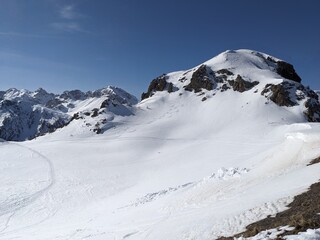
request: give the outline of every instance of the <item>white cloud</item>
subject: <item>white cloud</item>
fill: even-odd
[[[78,19],[84,17],[83,15],[75,11],[75,5],[66,5],[61,7],[60,7],[59,11],[58,11],[60,19],[55,22],[51,23],[51,27],[52,27],[57,30],[71,33],[75,32],[90,33],[81,27],[81,26],[77,20]]]
[[[60,17],[64,19],[74,19],[80,16],[76,13],[74,7],[74,5],[67,5],[63,7],[62,7],[59,12]]]
[[[56,30],[67,32],[88,32],[83,29],[82,28],[78,23],[74,22],[55,22],[51,24]]]

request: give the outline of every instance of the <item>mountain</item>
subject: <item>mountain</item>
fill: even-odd
[[[285,106],[290,112],[298,107],[302,109],[306,119],[310,122],[320,122],[320,111],[319,96],[315,92],[301,84],[301,79],[296,72],[292,65],[269,55],[254,51],[248,50],[239,50],[237,51],[227,51],[208,61],[190,70],[175,73],[165,74],[153,80],[149,86],[147,92],[142,94],[142,100],[152,96],[157,92],[166,91],[169,93],[178,92],[182,95],[184,91],[188,91],[193,92],[200,96],[202,101],[206,101],[209,98],[215,98],[212,96],[228,91],[235,91],[241,93],[252,94],[252,100],[256,99],[255,95],[265,98],[265,104],[273,103],[280,107]]]
[[[108,121],[102,115],[108,115],[109,121],[113,115],[128,115],[132,114],[131,110],[132,106],[137,103],[137,99],[120,88],[112,87],[108,87],[92,92],[81,92],[80,90],[66,91],[59,95],[48,93],[43,89],[39,89],[33,92],[25,90],[10,89],[6,91],[0,92],[0,138],[7,140],[21,141],[34,138],[38,136],[53,132],[60,128],[67,126],[72,121],[78,119],[82,119],[90,117],[99,119],[92,128],[92,130],[100,133],[102,130],[100,125],[104,125]],[[99,123],[100,120],[104,123]]]
[[[301,80],[292,65],[269,55],[249,50],[239,50],[237,51],[227,51],[208,61],[190,70],[162,75],[152,81],[149,86],[147,92],[142,94],[142,100],[146,99],[161,91],[182,95],[186,92],[192,92],[198,96],[204,101],[211,98],[215,99],[214,95],[228,96],[224,92],[233,91],[252,95],[252,100],[256,102],[256,95],[265,100],[265,104],[273,103],[281,107],[285,106],[295,117],[300,116],[293,121],[302,121],[302,116],[296,112],[301,111],[309,122],[320,122],[320,111],[319,96],[315,92],[301,84]],[[22,141],[53,132],[68,125],[72,121],[86,118],[84,126],[97,133],[101,133],[113,126],[114,115],[124,116],[134,114],[134,106],[137,102],[136,98],[121,89],[113,87],[109,87],[95,91],[85,93],[78,90],[66,91],[59,95],[48,93],[41,88],[33,92],[25,90],[10,89],[0,92],[0,139]],[[89,116],[96,119],[90,121]]]
[[[0,191],[0,239],[42,240],[47,239],[79,239],[100,240],[104,239],[149,240],[234,239],[265,239],[284,238],[283,235],[292,235],[287,239],[317,239],[320,233],[319,215],[320,211],[319,190],[320,146],[319,101],[315,92],[305,86],[292,65],[269,55],[249,50],[238,50],[225,52],[191,69],[165,74],[153,80],[140,102],[119,90],[111,89],[115,94],[91,94],[71,91],[62,96],[53,95],[34,105],[47,104],[46,108],[69,116],[69,125],[29,141],[14,142],[0,141],[0,168],[1,176]],[[28,96],[23,102],[31,101]]]

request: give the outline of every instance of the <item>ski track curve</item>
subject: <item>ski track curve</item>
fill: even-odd
[[[3,216],[7,214],[10,214],[5,223],[3,228],[1,229],[0,230],[0,236],[10,232],[5,232],[6,229],[10,226],[10,222],[14,217],[18,211],[23,209],[33,203],[38,199],[41,197],[50,190],[55,183],[56,182],[55,171],[54,166],[51,160],[41,153],[29,147],[24,146],[20,144],[6,141],[2,141],[8,144],[13,145],[26,149],[36,155],[40,156],[41,159],[47,163],[49,169],[48,174],[48,180],[49,184],[47,186],[40,190],[30,195],[18,200],[17,202],[14,202],[15,207],[9,209],[1,213],[0,212],[0,216]],[[45,219],[37,223],[40,223],[44,221],[49,218],[45,218]],[[30,226],[25,226],[28,227]]]

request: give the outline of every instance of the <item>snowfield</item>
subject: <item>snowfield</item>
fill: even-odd
[[[84,120],[74,120],[67,126],[53,133],[25,142],[0,142],[0,240],[51,240],[82,239],[99,240],[114,239],[187,240],[196,239],[211,240],[223,236],[230,236],[245,230],[246,225],[286,209],[286,205],[292,201],[294,196],[306,190],[313,183],[319,181],[320,164],[306,165],[313,159],[320,156],[320,123],[308,123],[302,113],[303,106],[279,107],[259,94],[264,86],[261,82],[251,90],[241,93],[231,90],[224,92],[203,91],[208,98],[205,102],[196,94],[180,88],[173,93],[159,92],[137,104],[133,115],[114,115],[109,129],[99,136],[83,126]],[[267,70],[252,57],[249,66],[240,65],[242,73],[259,74],[249,70],[258,64],[265,74],[259,75],[262,82],[279,77]],[[317,229],[287,239],[320,239]],[[171,73],[169,80],[178,86],[182,72]],[[270,234],[261,233],[251,239],[269,239]],[[226,60],[213,59],[215,66]]]

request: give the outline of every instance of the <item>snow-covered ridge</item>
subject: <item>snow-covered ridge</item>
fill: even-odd
[[[264,100],[267,105],[270,102],[281,107],[289,107],[291,112],[297,113],[297,107],[307,121],[316,122],[320,122],[320,106],[318,94],[301,84],[301,79],[291,64],[261,52],[249,50],[229,50],[189,70],[171,73],[162,75],[151,82],[146,93],[142,93],[142,100],[146,99],[155,95],[164,94],[160,92],[165,92],[182,95],[187,91],[196,93],[202,101],[205,101],[227,91],[233,91],[241,93],[251,94],[253,99],[257,99],[254,95],[259,96],[260,100]]]
[[[126,115],[131,114],[131,106],[137,103],[137,99],[132,95],[119,88],[111,86],[94,91],[84,92],[78,90],[66,91],[61,94],[54,94],[46,92],[44,89],[40,88],[33,92],[24,89],[18,90],[13,88],[6,91],[0,92],[0,138],[8,140],[22,140],[31,139],[35,137],[49,132],[53,132],[57,129],[67,125],[79,115],[86,116],[97,116],[104,113],[119,115]]]

